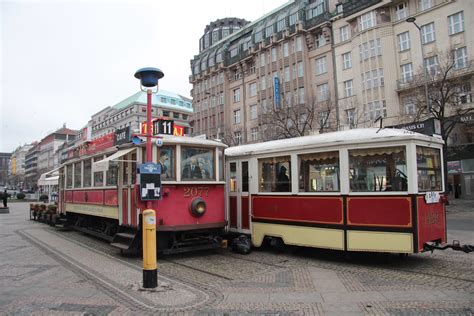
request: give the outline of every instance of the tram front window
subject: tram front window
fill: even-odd
[[[106,173],[106,186],[116,186],[117,184],[118,169],[118,165],[117,162],[110,162],[109,164],[109,168]]]
[[[93,184],[94,182],[94,187],[99,187],[104,185],[104,180],[103,182],[104,176],[104,172],[100,171],[97,171],[93,173],[93,179],[94,177]],[[94,162],[96,162],[101,160],[104,158],[101,156],[94,158]]]
[[[214,164],[214,149],[197,148],[185,147],[181,147],[181,180],[211,180],[215,179]]]
[[[72,164],[68,164],[66,168],[66,188],[72,188],[73,180],[73,173],[72,175],[73,170],[73,166]]]
[[[175,172],[175,152],[174,147],[170,146],[164,146],[159,149],[159,162],[161,163],[162,167],[161,179],[166,181],[167,180],[174,180],[176,179]]]
[[[417,146],[416,150],[417,152],[417,162],[418,184],[418,189],[420,192],[433,191],[438,191],[442,190],[441,163],[441,158],[439,149],[430,148]]]
[[[349,173],[350,187],[351,191],[358,192],[383,191],[407,191],[407,173],[405,147],[400,146],[396,147],[372,148],[363,149],[349,150]]]
[[[299,180],[299,192],[335,192],[339,191],[339,156],[338,152],[324,152],[322,153],[307,154],[299,156],[300,161]]]

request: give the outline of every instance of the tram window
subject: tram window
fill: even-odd
[[[137,162],[137,153],[134,151],[131,156],[131,161],[132,159],[131,165],[131,169],[132,175],[131,180],[131,184],[135,184],[136,182],[136,172],[137,166],[136,168]]]
[[[181,149],[181,176],[182,180],[211,180],[215,178],[214,169],[214,149],[183,147]]]
[[[442,190],[441,158],[439,149],[417,146],[416,150],[417,156],[418,189],[420,192],[427,191],[438,191]]]
[[[230,187],[230,192],[237,192],[237,171],[236,164],[237,163],[233,162],[229,164],[230,173],[229,171]]]
[[[175,150],[174,146],[164,146],[160,148],[159,149],[159,156],[160,156],[159,160],[162,165],[162,172],[161,176],[162,180],[174,180],[176,179],[175,172]]]
[[[349,150],[349,169],[350,190],[358,192],[383,191],[407,191],[407,175],[405,147],[401,146],[395,147],[373,148]]]
[[[129,163],[127,162],[131,159],[129,159],[129,155],[128,154],[123,156],[123,160],[126,160],[122,162],[122,167],[123,165],[122,172],[122,181],[123,185],[128,185],[128,176],[130,172],[129,167]]]
[[[218,156],[219,162],[218,160],[219,176],[219,181],[225,181],[224,164],[224,158],[223,160],[224,154],[222,149],[218,149]]]
[[[117,184],[118,168],[118,164],[119,163],[113,161],[109,162],[109,168],[106,172],[106,186],[116,186]]]
[[[249,162],[245,161],[241,163],[242,168],[242,172],[241,170],[242,176],[242,192],[248,192],[249,190],[249,184],[248,163]]]
[[[299,192],[336,192],[340,190],[339,183],[339,156],[338,152],[325,152],[323,153],[317,153],[301,155],[299,157],[300,164],[299,177]]]
[[[88,160],[84,160],[83,167],[83,187],[90,187],[91,185],[91,161],[89,158]]]
[[[73,173],[72,175],[73,169],[73,168],[72,164],[68,165],[67,164],[66,170],[67,174],[66,175],[66,188],[72,188],[73,178]]]
[[[290,156],[283,156],[281,157],[276,157],[261,159],[258,160],[259,170],[259,192],[291,192],[291,167]]]
[[[79,162],[74,164],[74,188],[80,188],[81,186],[81,162]]]
[[[94,172],[93,177],[94,175],[94,187],[99,187],[104,185],[104,179],[103,172],[101,171],[97,171],[99,172]],[[95,159],[94,157],[94,162],[95,162],[99,161],[103,159],[103,157],[96,157]]]

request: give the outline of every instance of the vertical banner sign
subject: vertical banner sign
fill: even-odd
[[[280,89],[280,82],[278,77],[274,77],[274,105],[276,110],[278,110],[281,108]]]

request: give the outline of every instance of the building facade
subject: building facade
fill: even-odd
[[[8,171],[10,159],[11,157],[11,153],[0,153],[0,186],[6,186],[8,182],[8,176],[9,172]]]
[[[117,104],[113,106],[109,106],[94,114],[88,124],[89,129],[91,133],[90,138],[95,139],[114,132],[118,129],[129,127],[131,131],[139,132],[143,122],[146,122],[146,115],[147,97],[146,92],[140,91]],[[193,112],[192,103],[190,99],[174,93],[163,90],[159,90],[157,94],[152,94],[152,118],[169,118],[174,120],[175,124],[184,127],[184,133],[190,135],[190,130],[189,119]]]
[[[25,187],[29,189],[35,189],[37,186],[37,181],[39,177],[38,170],[38,163],[39,143],[37,142],[31,143],[32,147],[28,151],[25,156]]]
[[[37,170],[39,175],[40,175],[53,169],[59,167],[60,163],[57,152],[60,146],[69,141],[74,139],[78,133],[78,131],[67,128],[64,125],[63,128],[59,129],[43,138],[38,144],[37,163]]]

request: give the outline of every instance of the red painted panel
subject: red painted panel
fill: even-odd
[[[79,191],[75,190],[77,191],[73,191],[73,203],[85,203],[85,192],[83,191]]]
[[[229,199],[229,223],[230,221],[229,226],[233,228],[237,228],[237,197],[233,196],[230,196]]]
[[[87,190],[89,191],[85,191],[86,197],[85,196],[86,203],[91,204],[96,204],[103,205],[104,201],[103,196],[104,198],[103,191],[104,190]]]
[[[296,196],[252,196],[252,213],[254,218],[262,218],[286,221],[296,221],[322,223],[343,224],[343,201],[341,197],[318,197]]]
[[[125,224],[129,224],[128,221],[128,189],[122,189],[122,224],[127,225]]]
[[[441,242],[446,242],[446,232],[445,209],[445,205],[441,202],[430,204],[426,204],[423,196],[419,196],[417,199],[417,205],[418,217],[417,221],[418,225],[418,248],[420,252],[423,248],[423,244],[427,242],[437,240],[441,240]]]
[[[72,203],[73,201],[73,191],[66,191],[65,194],[65,202],[67,202]]]
[[[351,197],[347,199],[347,225],[370,226],[404,227],[412,227],[412,216],[411,201],[410,197],[395,197],[388,196],[384,197]]]
[[[118,190],[116,189],[111,189],[109,190],[105,190],[104,195],[104,200],[105,200],[104,204],[106,205],[117,206],[118,204]]]
[[[162,221],[162,225],[167,226],[193,225],[219,223],[225,222],[225,205],[224,184],[204,184],[189,184],[163,185],[163,199],[156,201],[152,201],[152,208],[156,211],[158,224]],[[192,201],[197,198],[202,198],[206,204],[206,212],[200,217],[196,217],[192,216],[189,208]],[[136,206],[142,210],[146,209],[146,204],[137,199]],[[132,224],[137,222],[137,217],[134,208],[132,210]]]
[[[137,226],[137,212],[136,197],[138,186],[134,186],[131,191],[131,211],[130,209],[131,215],[131,219],[132,225]]]
[[[241,200],[241,224],[243,229],[248,229],[250,228],[249,219],[249,197],[242,197]]]

